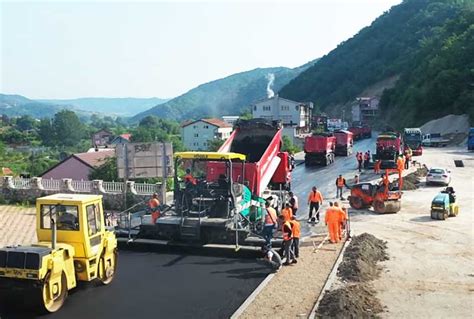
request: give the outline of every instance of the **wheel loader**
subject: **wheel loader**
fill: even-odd
[[[0,293],[4,296],[18,295],[26,303],[32,303],[41,313],[56,312],[62,307],[68,295],[68,291],[76,287],[79,281],[89,282],[96,280],[106,285],[112,282],[117,269],[117,242],[114,232],[108,230],[104,222],[104,218],[101,195],[57,194],[36,199],[36,229],[38,242],[30,246],[5,247],[0,249]]]

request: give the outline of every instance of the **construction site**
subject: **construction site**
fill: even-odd
[[[104,213],[100,195],[56,194],[36,199],[36,207],[20,206],[0,206],[0,247],[0,274],[1,284],[0,318],[80,318],[88,316],[108,318],[151,317],[158,309],[163,318],[230,318],[299,317],[303,318],[416,317],[470,317],[473,311],[472,294],[474,289],[472,217],[474,158],[464,147],[423,148],[422,154],[412,158],[408,167],[400,167],[398,159],[402,152],[401,136],[391,133],[369,134],[353,143],[353,132],[345,131],[338,138],[329,133],[306,139],[305,153],[313,165],[305,164],[304,153],[295,154],[293,165],[289,154],[280,150],[281,128],[280,124],[256,119],[238,122],[233,133],[217,152],[183,152],[174,154],[174,189],[171,203],[162,206],[158,217],[153,211],[130,208],[122,213]],[[268,207],[275,207],[279,213],[287,201],[290,189],[300,199],[295,217],[302,227],[297,262],[291,263],[279,249],[285,249],[285,234],[277,230],[268,242],[262,233],[267,224]],[[325,223],[330,202],[339,202],[347,214],[340,240],[333,243]],[[318,221],[309,219],[307,196],[314,185],[323,196]],[[449,187],[428,185],[429,167],[445,167],[449,173]],[[358,168],[357,157],[351,155],[371,151],[374,157]],[[336,196],[337,179],[340,174],[346,180],[341,195]],[[438,198],[447,198],[447,212],[438,207]]]

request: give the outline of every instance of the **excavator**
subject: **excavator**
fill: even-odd
[[[401,200],[402,194],[401,190],[403,186],[403,178],[401,173],[401,169],[386,169],[383,180],[380,184],[366,183],[360,183],[351,187],[351,194],[349,197],[350,206],[355,209],[361,209],[373,207],[373,210],[377,213],[395,213],[401,210]],[[397,189],[392,188],[389,181],[389,174],[393,172],[397,172],[399,176]]]

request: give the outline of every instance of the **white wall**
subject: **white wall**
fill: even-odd
[[[306,107],[300,107],[301,103],[280,98],[276,95],[275,97],[258,102],[252,106],[252,113],[254,118],[264,118],[270,120],[281,120],[284,125],[290,125],[290,123],[297,126],[302,127],[306,126],[304,119],[306,112]]]
[[[230,135],[232,131],[232,127],[221,128],[202,121],[197,121],[193,123],[182,128],[182,139],[185,149],[195,151],[201,150],[202,151],[208,149],[208,141],[221,136],[222,136],[222,139],[227,139]]]

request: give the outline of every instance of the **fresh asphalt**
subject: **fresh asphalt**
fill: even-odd
[[[258,262],[258,253],[242,251],[236,254],[233,250],[172,247],[141,246],[120,248],[119,265],[115,279],[108,287],[92,284],[83,284],[71,291],[65,304],[59,312],[46,316],[39,316],[32,313],[19,312],[22,304],[2,310],[0,299],[0,318],[65,318],[69,319],[84,318],[118,319],[123,318],[229,318],[267,275],[271,271],[265,264]],[[299,198],[300,206],[297,219],[306,220],[308,212],[306,198],[312,186],[317,186],[327,201],[335,200],[335,179],[340,173],[349,181],[357,173],[355,156],[346,157],[337,157],[336,162],[328,167],[306,167],[302,165],[297,166],[293,172],[292,189]],[[374,138],[356,142],[354,151],[374,150],[375,143]],[[303,234],[324,232],[323,222],[314,227],[302,221],[302,230]]]

